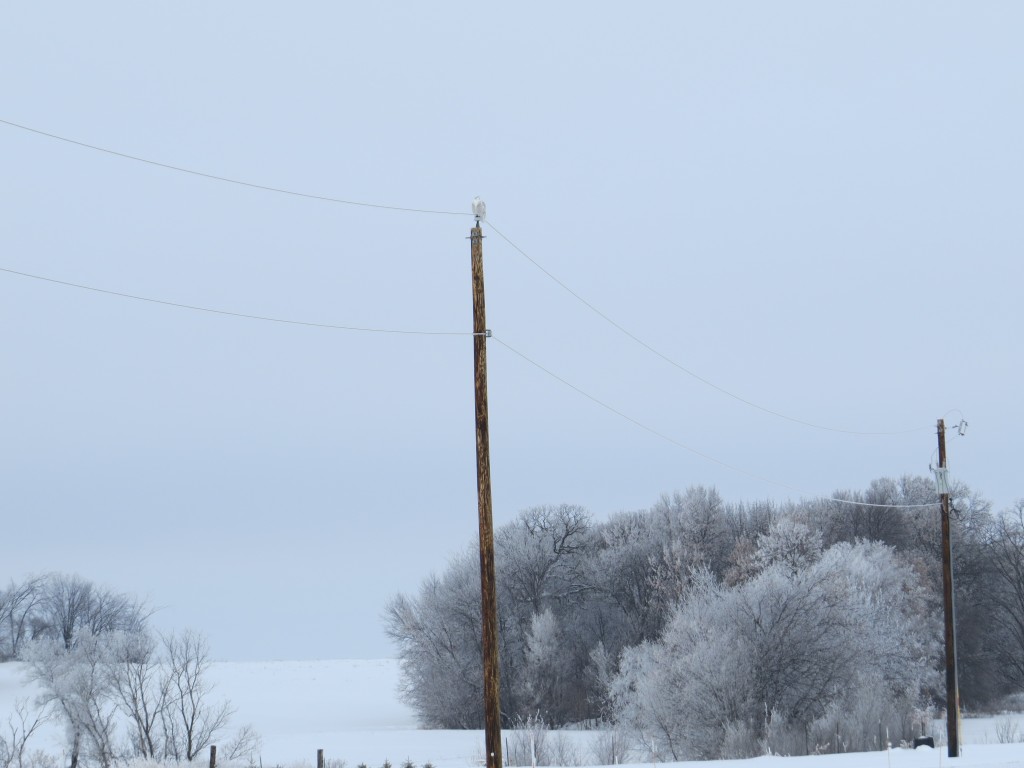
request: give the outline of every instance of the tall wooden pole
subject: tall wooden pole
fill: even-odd
[[[950,526],[950,503],[946,464],[945,429],[944,420],[939,419],[937,423],[942,542],[946,680],[947,734],[948,757],[960,757],[959,734],[959,722],[960,718],[955,629],[955,615]]]
[[[473,298],[477,472],[482,608],[482,649],[486,768],[502,768],[500,709],[500,687],[498,641],[498,622],[495,571],[490,471],[486,357],[486,340],[490,333],[486,328],[482,238],[479,216],[470,236],[471,248]]]

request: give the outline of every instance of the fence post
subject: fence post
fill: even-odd
[[[317,768],[325,768],[324,751],[322,748],[317,750]]]
[[[216,768],[216,756],[217,748],[215,745],[211,745],[210,747],[209,768]]]

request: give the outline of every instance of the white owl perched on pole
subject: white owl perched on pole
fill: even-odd
[[[478,195],[473,199],[472,206],[472,212],[478,222],[485,220],[486,216],[486,204]]]

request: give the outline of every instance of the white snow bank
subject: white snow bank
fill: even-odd
[[[370,768],[380,768],[386,758],[397,768],[410,758],[419,768],[429,761],[437,768],[467,768],[483,764],[483,736],[481,731],[430,731],[417,729],[413,712],[397,699],[399,666],[396,660],[336,660],[332,661],[224,662],[214,664],[209,675],[219,697],[230,699],[235,707],[232,728],[250,723],[263,738],[262,767],[314,765],[317,749],[324,749],[327,760],[344,760],[348,768],[364,763]],[[955,768],[1024,768],[1024,744],[998,744],[1000,725],[1016,724],[1020,738],[1024,738],[1024,715],[964,720],[962,757],[951,761],[943,748],[785,758],[776,757],[666,765],[699,768]],[[4,726],[17,698],[33,700],[38,691],[24,682],[21,664],[1,664],[0,669],[0,729]],[[33,746],[61,756],[63,739],[60,725],[51,723],[37,737]],[[586,733],[572,732],[567,735],[585,760],[589,758]]]

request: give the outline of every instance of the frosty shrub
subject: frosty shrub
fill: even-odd
[[[583,757],[580,751],[565,732],[559,731],[554,733],[550,749],[552,765],[563,767],[573,768],[585,765]]]
[[[62,637],[44,638],[28,645],[24,654],[30,679],[39,684],[41,689],[40,704],[62,721],[65,726],[71,768],[77,768],[80,757],[94,762],[102,768],[107,768],[123,755],[115,736],[116,710],[111,680],[108,649],[102,637],[85,630],[81,632],[67,645]]]
[[[397,595],[387,606],[388,635],[399,645],[402,671],[402,699],[416,710],[421,726],[437,728],[470,728],[482,726],[482,684],[479,647],[481,630],[479,566],[478,555],[467,549],[453,559],[442,577],[432,574],[423,583],[416,597]]]
[[[912,741],[922,730],[922,726],[927,724],[918,707],[919,701],[910,699],[903,695],[893,693],[888,684],[871,670],[865,670],[851,680],[848,695],[832,702],[824,714],[810,725],[807,731],[809,752],[854,752],[884,749],[887,741],[895,744]]]
[[[820,558],[822,547],[820,535],[812,532],[808,526],[788,518],[783,518],[772,525],[768,532],[758,536],[756,554],[754,558],[758,571],[774,565],[780,565],[794,575],[801,570],[809,567]]]
[[[32,750],[24,755],[20,768],[61,768],[61,765],[57,757],[41,750]]]
[[[511,729],[506,731],[506,748],[505,763],[511,766],[579,766],[583,764],[582,755],[565,732],[553,731],[541,715],[533,715],[525,719],[519,718]]]
[[[1024,686],[1024,603],[1024,498],[1015,503],[1014,509],[1005,512],[994,521],[986,549],[987,561],[991,568],[992,587],[986,594],[987,608],[996,621],[1000,631],[993,633],[992,639],[1001,674],[1015,691],[1020,691]]]
[[[669,758],[678,746],[686,754],[745,754],[770,748],[812,752],[842,748],[826,719],[835,700],[856,711],[857,726],[840,738],[844,744],[878,742],[878,715],[896,741],[904,737],[907,708],[919,697],[922,668],[941,664],[941,650],[924,641],[942,613],[941,541],[933,479],[908,476],[874,481],[866,491],[838,491],[830,497],[777,505],[771,502],[726,503],[713,489],[697,486],[659,498],[649,509],[620,512],[596,523],[580,507],[565,505],[529,508],[495,531],[502,724],[539,711],[552,727],[620,715],[628,697],[615,681],[623,664],[634,673],[662,653],[684,678],[674,696],[715,714],[675,734],[673,706],[648,700],[644,717],[656,717],[637,742]],[[1022,687],[1024,679],[1024,635],[1012,629],[1024,624],[1024,564],[1024,501],[1012,512],[993,519],[988,502],[958,483],[952,492],[958,641],[962,699],[974,709]],[[479,557],[475,541],[411,595],[398,595],[386,606],[385,623],[402,663],[402,699],[416,710],[421,727],[478,728],[483,726]],[[845,702],[862,682],[880,691],[894,711],[869,713],[871,703]],[[686,636],[685,625],[708,613],[714,637]],[[748,659],[733,659],[729,648],[713,648],[715,638],[734,637]],[[696,692],[719,688],[708,669],[738,688],[700,698]],[[876,622],[885,632],[874,639],[863,636]],[[663,649],[678,644],[685,650],[681,660]],[[765,705],[782,720],[764,718]]]
[[[154,640],[144,633],[109,632],[95,635],[86,628],[74,634],[67,645],[62,636],[46,637],[27,643],[22,650],[29,678],[40,686],[43,711],[60,719],[64,725],[70,766],[76,768],[81,760],[106,768],[133,758],[156,761],[192,761],[202,754],[224,730],[232,711],[229,702],[215,698],[207,673],[211,662],[205,638],[192,631],[164,636],[161,655]],[[223,754],[227,762],[256,763],[261,740],[251,727],[244,727],[228,742]],[[118,720],[127,726],[127,734],[119,732]]]
[[[1017,721],[1010,717],[1005,717],[996,722],[996,735],[998,742],[1002,744],[1011,743],[1018,743],[1022,741],[1020,730]]]
[[[603,722],[598,724],[599,730],[598,734],[591,744],[590,765],[615,765],[634,762],[634,750],[633,740],[628,731],[611,723]]]
[[[240,762],[250,766],[257,765],[262,747],[262,738],[249,724],[240,728],[228,742],[223,753],[227,761]],[[325,762],[325,768],[344,768],[344,761],[330,760]],[[331,765],[332,762],[341,765]]]
[[[150,610],[146,605],[129,595],[104,588],[78,576],[52,573],[16,582],[12,581],[6,589],[0,587],[0,662],[20,658],[25,647],[32,640],[49,639],[61,642],[65,648],[70,648],[76,636],[83,632],[104,635],[116,632],[135,633],[145,629]]]
[[[734,758],[752,758],[765,752],[764,745],[759,741],[757,731],[748,723],[736,722],[730,722],[725,724],[723,731],[722,748],[722,753]]]
[[[553,722],[562,723],[583,719],[588,715],[590,680],[584,673],[592,643],[578,612],[590,590],[582,571],[590,543],[588,514],[578,506],[534,507],[495,531],[495,560],[498,590],[501,709],[507,719],[541,708]],[[398,647],[401,661],[403,699],[415,709],[422,726],[444,728],[475,728],[483,725],[480,649],[481,635],[479,553],[475,544],[456,555],[442,574],[427,577],[416,596],[398,595],[387,604],[385,617],[387,633]]]
[[[749,757],[756,743],[762,753],[804,754],[818,749],[837,709],[848,713],[851,742],[867,744],[879,731],[878,721],[910,730],[913,711],[923,690],[936,680],[928,661],[935,656],[933,622],[921,615],[920,589],[912,571],[900,562],[892,549],[879,543],[836,544],[811,563],[804,554],[768,564],[757,576],[733,587],[724,586],[707,569],[696,574],[689,594],[679,605],[660,640],[627,650],[610,690],[618,721],[632,726],[657,758],[676,760]]]
[[[37,760],[35,754],[28,749],[29,742],[38,729],[49,719],[47,714],[41,709],[30,711],[27,700],[20,699],[15,702],[14,712],[8,716],[6,726],[0,734],[0,768],[30,768]]]
[[[549,726],[538,713],[530,716],[525,719],[519,718],[513,724],[511,729],[506,731],[506,749],[505,762],[511,766],[551,765],[548,744]]]

